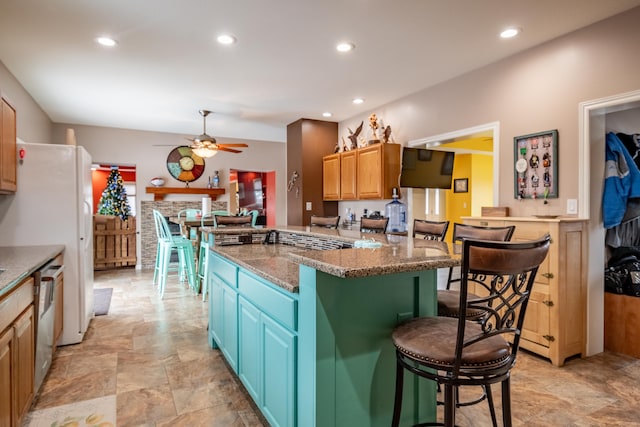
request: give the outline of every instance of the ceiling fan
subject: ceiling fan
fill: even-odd
[[[231,147],[248,147],[248,145],[243,143],[239,143],[223,144],[217,143],[216,139],[206,133],[206,117],[212,112],[207,110],[199,110],[200,115],[203,117],[203,134],[200,135],[193,138],[186,138],[192,142],[190,147],[195,154],[201,157],[211,157],[215,155],[220,151],[224,151],[234,153],[240,153],[243,151]]]

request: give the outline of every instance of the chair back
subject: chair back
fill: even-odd
[[[177,217],[178,215],[178,219],[184,218],[189,219],[196,219],[203,212],[199,209],[184,209],[180,211],[179,211]]]
[[[454,223],[453,234],[453,243],[459,243],[467,239],[485,240],[494,241],[510,241],[516,226],[489,227],[470,225],[458,223]],[[453,277],[454,268],[450,268],[447,282],[446,289],[450,290],[452,284],[460,282],[462,275],[461,273],[458,277]]]
[[[228,211],[224,210],[215,210],[206,213],[202,215],[201,220],[201,226],[203,227],[208,226],[206,225],[211,226],[211,224],[206,224],[206,222],[210,221],[214,221],[213,225],[215,226],[215,221],[214,217],[217,215],[218,216],[229,216],[230,214]]]
[[[339,224],[340,216],[322,216],[312,215],[310,221],[310,226],[316,226],[320,227],[333,228],[333,229],[337,228]]]
[[[214,227],[226,226],[231,227],[251,227],[251,225],[255,220],[252,215],[237,216],[221,215],[214,215]]]
[[[459,243],[465,238],[484,240],[501,241],[510,241],[515,229],[515,226],[492,227],[471,225],[458,223],[454,223],[453,234],[453,243]]]
[[[361,218],[360,231],[366,233],[385,233],[389,219],[390,218],[365,218]]]
[[[458,326],[453,371],[454,377],[460,373],[461,364],[468,363],[474,351],[482,351],[484,342],[492,339],[490,346],[494,348],[499,335],[503,340],[501,362],[494,373],[498,373],[510,369],[516,357],[526,310],[531,291],[539,266],[547,255],[550,244],[549,234],[537,240],[524,242],[510,242],[464,239],[462,243],[462,275],[459,306],[468,308],[459,311]],[[467,295],[472,285],[484,287],[488,291],[488,295],[468,300]],[[487,313],[479,320],[467,321],[466,313],[471,310],[483,310]],[[483,367],[483,372],[492,371],[491,366]]]
[[[154,219],[155,223],[158,241],[163,242],[169,242],[167,243],[173,242],[174,237],[171,233],[169,226],[165,217],[157,210],[153,210]]]
[[[248,216],[251,216],[251,227],[255,227],[256,225],[257,218],[259,215],[259,211],[257,210],[252,210],[247,213]]]
[[[434,240],[443,241],[445,237],[449,225],[449,221],[430,221],[426,220],[414,219],[413,228],[413,236],[415,239],[416,235],[422,235],[424,239],[430,240]]]

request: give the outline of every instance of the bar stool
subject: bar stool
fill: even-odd
[[[462,259],[459,306],[465,307],[457,318],[439,316],[415,318],[399,325],[392,331],[392,340],[396,350],[396,385],[392,426],[397,427],[400,422],[404,376],[405,369],[421,377],[433,380],[444,386],[444,423],[425,423],[419,425],[434,425],[455,426],[458,386],[479,385],[486,390],[488,403],[495,425],[495,412],[491,391],[491,384],[501,383],[502,395],[502,418],[504,426],[511,426],[510,371],[516,360],[527,304],[538,268],[547,255],[550,243],[550,235],[537,240],[526,242],[507,242],[464,239],[462,243]],[[471,285],[484,289],[487,295],[480,298],[470,298],[467,291]],[[481,320],[467,320],[467,310],[483,309],[486,314]]]
[[[188,281],[189,287],[195,291],[197,287],[196,282],[195,259],[191,240],[180,236],[173,236],[163,215],[158,210],[153,210],[154,218],[158,234],[159,276],[158,283],[161,299],[163,298],[166,285],[166,281],[169,271],[171,252],[176,249],[178,256],[178,269],[179,279],[183,281],[183,275],[186,275]]]
[[[312,215],[310,219],[310,226],[324,227],[327,228],[336,229],[339,224],[340,216],[322,216]]]
[[[360,231],[364,233],[385,233],[388,224],[389,218],[365,218],[361,218]]]
[[[417,219],[414,219],[413,226],[413,238],[415,238],[419,235],[423,236],[424,239],[430,240],[434,240],[443,241],[445,237],[449,225],[449,221],[433,221]]]

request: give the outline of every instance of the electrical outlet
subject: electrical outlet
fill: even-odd
[[[567,214],[578,214],[577,199],[567,199]]]
[[[312,209],[312,202],[306,202],[306,209],[307,211],[311,211]]]

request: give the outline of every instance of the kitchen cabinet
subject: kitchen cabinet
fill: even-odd
[[[0,118],[0,194],[11,194],[17,192],[17,156],[16,149],[17,145],[16,132],[16,111],[8,101],[3,96],[0,100],[1,113]]]
[[[19,427],[33,400],[34,394],[35,335],[34,324],[33,293],[34,289],[34,278],[28,277],[11,292],[0,299],[0,427]]]
[[[323,200],[340,200],[341,192],[341,178],[340,174],[341,160],[341,156],[340,152],[335,154],[323,157],[323,165],[322,169],[323,177]]]
[[[209,276],[210,296],[210,343],[215,347],[219,347],[229,364],[239,377],[249,394],[272,426],[295,426],[297,422],[296,418],[296,382],[297,308],[297,295],[285,291],[271,283],[227,261],[214,253],[210,253],[210,271],[215,271]]]
[[[330,200],[357,200],[357,150],[352,150],[323,157],[323,199],[327,201]]]
[[[340,196],[341,200],[356,200],[358,196],[357,193],[357,151],[349,151],[340,153],[341,158],[340,175]]]
[[[211,346],[220,348],[232,369],[237,373],[238,359],[237,306],[237,267],[221,258],[214,256],[210,256],[209,277],[209,285],[210,295],[209,300],[210,306],[209,333]]]
[[[399,186],[399,178],[401,170],[401,146],[397,144],[384,144],[380,143],[361,148],[323,157],[323,169],[328,171],[323,177],[323,194],[327,200],[391,199],[392,195],[392,189]],[[335,191],[339,185],[339,196]],[[340,173],[338,174],[338,164]]]
[[[542,219],[534,218],[508,218],[471,217],[462,219],[464,223],[485,226],[493,226],[516,225],[512,241],[534,240],[548,233],[551,237],[551,244],[547,257],[539,268],[529,302],[521,339],[521,347],[547,358],[556,366],[562,366],[566,358],[575,355],[585,355],[586,317],[586,293],[588,252],[587,222],[579,219],[567,218]]]

